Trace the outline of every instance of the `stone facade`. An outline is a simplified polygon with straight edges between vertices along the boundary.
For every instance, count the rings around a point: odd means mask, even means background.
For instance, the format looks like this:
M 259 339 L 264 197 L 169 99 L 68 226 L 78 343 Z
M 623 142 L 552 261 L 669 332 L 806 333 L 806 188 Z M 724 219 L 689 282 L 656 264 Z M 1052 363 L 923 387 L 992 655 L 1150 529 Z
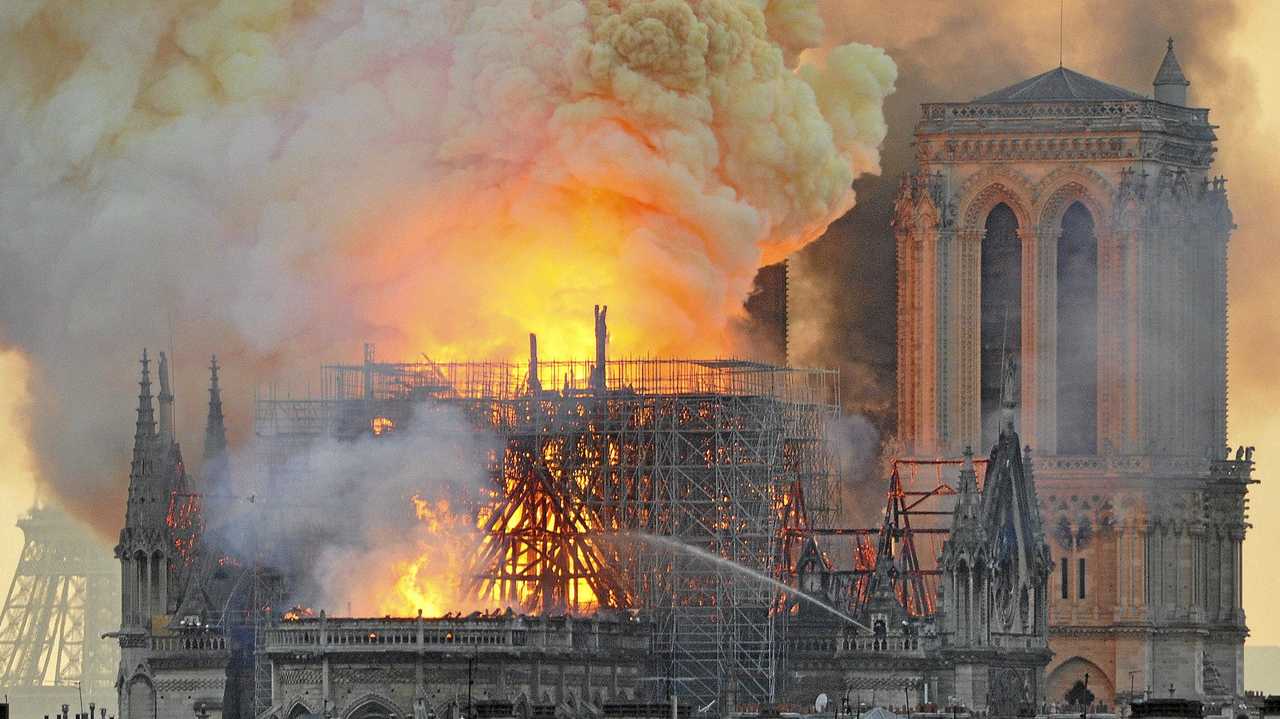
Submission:
M 533 707 L 560 708 L 560 714 L 599 716 L 604 705 L 637 701 L 649 668 L 650 627 L 623 614 L 612 618 L 528 617 L 509 614 L 427 619 L 308 619 L 282 622 L 267 631 L 264 652 L 270 663 L 272 692 L 270 719 L 291 719 L 301 710 L 317 715 L 343 717 L 419 716 L 428 713 L 441 717 L 467 713 L 467 706 L 510 705 L 515 716 L 529 716 Z
M 1210 175 L 1215 136 L 1206 109 L 1185 107 L 1186 84 L 1170 45 L 1158 74 L 1155 100 L 1060 68 L 968 103 L 925 104 L 916 131 L 918 172 L 902 181 L 894 222 L 899 262 L 899 433 L 908 453 L 918 457 L 957 456 L 966 445 L 992 442 L 988 402 L 1000 353 L 1012 355 L 1021 365 L 1019 428 L 1033 449 L 1041 506 L 1054 559 L 1049 606 L 1052 660 L 1046 694 L 1055 701 L 1088 671 L 1097 700 L 1108 703 L 1151 687 L 1208 700 L 1242 696 L 1242 644 L 1247 631 L 1240 603 L 1240 549 L 1246 524 L 1244 496 L 1251 479 L 1252 449 L 1226 458 L 1226 254 L 1232 222 L 1223 179 Z

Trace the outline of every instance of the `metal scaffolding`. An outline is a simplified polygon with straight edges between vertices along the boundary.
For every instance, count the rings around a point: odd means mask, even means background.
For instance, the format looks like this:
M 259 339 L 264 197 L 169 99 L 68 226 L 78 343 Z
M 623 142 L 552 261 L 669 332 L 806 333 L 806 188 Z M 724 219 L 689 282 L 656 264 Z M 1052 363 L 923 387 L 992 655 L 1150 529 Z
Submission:
M 941 573 L 937 565 L 945 541 L 950 534 L 956 494 L 954 484 L 963 459 L 898 458 L 892 461 L 881 524 L 875 527 L 811 527 L 800 531 L 788 530 L 788 540 L 792 542 L 813 536 L 820 552 L 831 569 L 832 592 L 838 609 L 855 614 L 860 613 L 873 593 L 875 568 L 879 558 L 891 562 L 894 593 L 909 616 L 917 618 L 931 617 L 936 613 Z M 988 459 L 972 459 L 979 476 L 983 476 Z
M 459 409 L 473 429 L 499 438 L 484 457 L 493 487 L 475 508 L 482 539 L 476 555 L 476 591 L 501 603 L 540 613 L 585 612 L 600 606 L 640 609 L 654 624 L 654 650 L 662 660 L 670 689 L 687 701 L 720 702 L 720 711 L 770 702 L 774 696 L 785 602 L 774 587 L 744 575 L 729 563 L 776 579 L 785 575 L 784 542 L 789 530 L 825 525 L 833 513 L 833 485 L 839 470 L 825 440 L 826 424 L 839 411 L 835 371 L 794 369 L 740 360 L 606 360 L 602 312 L 598 312 L 596 361 L 539 362 L 533 337 L 529 363 L 380 363 L 367 346 L 363 364 L 324 367 L 321 398 L 302 400 L 259 399 L 254 430 L 263 442 L 265 464 L 284 471 L 289 455 L 316 438 L 395 434 L 436 407 Z
M 100 544 L 63 512 L 49 507 L 37 507 L 17 522 L 26 538 L 0 617 L 0 690 L 33 703 L 56 703 L 81 694 L 114 705 L 114 683 L 118 653 L 112 642 L 101 639 L 103 633 L 116 629 L 120 594 L 119 570 L 106 554 L 95 550 Z

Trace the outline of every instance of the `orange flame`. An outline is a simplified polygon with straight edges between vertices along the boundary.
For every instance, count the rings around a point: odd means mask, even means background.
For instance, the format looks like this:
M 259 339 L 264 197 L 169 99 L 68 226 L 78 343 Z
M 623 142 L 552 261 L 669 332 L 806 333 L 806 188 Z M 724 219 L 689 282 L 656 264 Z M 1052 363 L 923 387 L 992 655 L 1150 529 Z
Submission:
M 451 611 L 471 611 L 495 608 L 471 591 L 468 577 L 471 560 L 479 539 L 473 524 L 465 514 L 454 511 L 447 499 L 430 500 L 416 494 L 411 500 L 420 523 L 413 543 L 414 551 L 412 556 L 391 563 L 391 590 L 379 601 L 379 612 L 390 616 L 411 616 L 419 611 L 428 616 L 439 616 Z

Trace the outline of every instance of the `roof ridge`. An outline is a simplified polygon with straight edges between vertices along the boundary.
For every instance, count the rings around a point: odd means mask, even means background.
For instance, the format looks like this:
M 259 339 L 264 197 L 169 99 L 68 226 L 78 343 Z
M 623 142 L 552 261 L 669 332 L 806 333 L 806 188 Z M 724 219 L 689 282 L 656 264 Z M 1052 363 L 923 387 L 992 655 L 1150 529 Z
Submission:
M 970 102 L 1025 102 L 1048 101 L 1130 100 L 1146 99 L 1144 96 L 1127 89 L 1092 77 L 1061 65 L 977 98 Z
M 1064 81 L 1073 95 L 1076 94 L 1076 90 L 1073 86 L 1071 75 L 1076 73 L 1060 65 L 1058 69 L 1063 78 Z

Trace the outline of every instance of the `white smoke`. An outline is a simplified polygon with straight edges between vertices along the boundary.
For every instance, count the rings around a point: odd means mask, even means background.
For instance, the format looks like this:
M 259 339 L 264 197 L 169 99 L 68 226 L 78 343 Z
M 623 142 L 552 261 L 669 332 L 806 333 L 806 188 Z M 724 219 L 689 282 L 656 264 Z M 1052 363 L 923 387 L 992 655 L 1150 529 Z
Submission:
M 377 439 L 366 435 L 353 440 L 321 439 L 292 453 L 281 465 L 270 471 L 252 460 L 262 449 L 250 444 L 235 462 L 241 469 L 233 476 L 229 495 L 211 495 L 204 500 L 211 522 L 205 532 L 206 543 L 215 551 L 299 573 L 289 578 L 294 600 L 335 613 L 351 610 L 359 615 L 411 614 L 419 608 L 430 614 L 486 607 L 466 584 L 473 573 L 470 563 L 481 541 L 475 510 L 493 486 L 484 470 L 486 453 L 501 450 L 496 436 L 476 429 L 455 407 L 425 402 L 414 407 L 413 416 Z

